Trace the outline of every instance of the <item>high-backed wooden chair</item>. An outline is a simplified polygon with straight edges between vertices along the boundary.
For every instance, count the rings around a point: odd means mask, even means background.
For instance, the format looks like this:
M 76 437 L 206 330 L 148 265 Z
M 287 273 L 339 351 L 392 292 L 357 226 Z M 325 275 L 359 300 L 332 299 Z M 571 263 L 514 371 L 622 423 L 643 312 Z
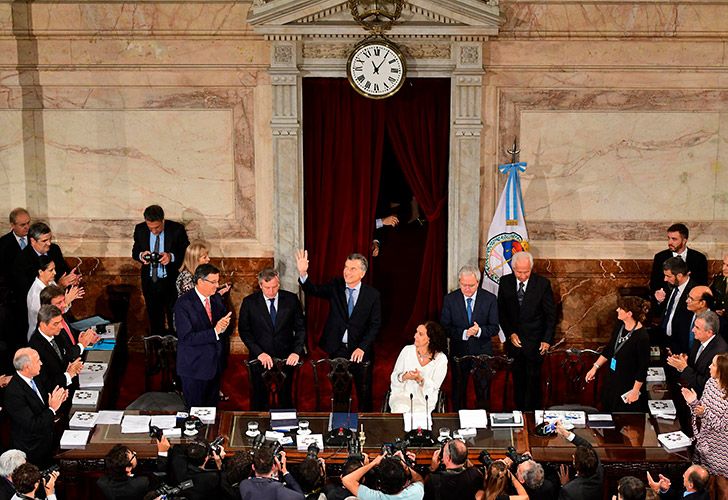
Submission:
M 596 406 L 599 399 L 600 378 L 598 377 L 594 382 L 586 383 L 585 376 L 598 358 L 603 347 L 597 350 L 572 348 L 551 350 L 545 356 L 542 374 L 544 381 L 544 407 L 551 407 L 555 405 L 583 405 L 592 407 Z
M 177 338 L 171 335 L 159 336 L 161 335 L 153 335 L 144 337 L 145 363 L 145 391 L 151 390 L 151 382 L 154 377 L 160 375 L 160 390 L 166 392 L 172 392 L 181 390 L 181 386 L 178 380 L 176 373 Z
M 510 380 L 510 368 L 514 360 L 505 356 L 493 356 L 482 354 L 480 355 L 469 355 L 453 358 L 455 362 L 455 368 L 458 372 L 459 381 L 458 394 L 453 394 L 453 399 L 460 408 L 466 408 L 468 383 L 472 381 L 476 399 L 476 407 L 488 409 L 505 410 L 511 385 Z M 495 391 L 503 393 L 496 399 L 501 403 L 499 407 L 492 408 L 491 401 L 491 396 Z M 475 383 L 476 379 L 485 383 Z
M 281 403 L 281 394 L 287 378 L 292 377 L 291 385 L 292 391 L 293 406 L 297 407 L 297 394 L 296 385 L 298 369 L 304 364 L 300 361 L 296 364 L 290 366 L 286 364 L 286 359 L 276 358 L 272 358 L 273 364 L 270 369 L 263 369 L 262 372 L 262 378 L 268 397 L 268 407 L 275 409 L 286 406 L 285 401 Z M 262 363 L 257 359 L 243 361 L 248 371 L 250 392 L 250 399 L 253 400 L 253 370 L 262 368 Z
M 337 358 L 331 359 L 326 358 L 310 361 L 313 367 L 314 383 L 316 398 L 316 411 L 324 411 L 345 412 L 349 411 L 354 381 L 354 375 L 352 372 L 352 365 L 356 365 L 364 371 L 363 381 L 363 391 L 366 395 L 366 383 L 368 378 L 365 373 L 370 369 L 371 362 L 367 361 L 360 363 L 354 363 L 344 358 Z M 330 383 L 331 391 L 331 408 L 322 408 L 321 403 L 321 396 L 322 390 L 321 377 L 319 370 L 325 369 L 321 367 L 327 368 L 326 377 Z

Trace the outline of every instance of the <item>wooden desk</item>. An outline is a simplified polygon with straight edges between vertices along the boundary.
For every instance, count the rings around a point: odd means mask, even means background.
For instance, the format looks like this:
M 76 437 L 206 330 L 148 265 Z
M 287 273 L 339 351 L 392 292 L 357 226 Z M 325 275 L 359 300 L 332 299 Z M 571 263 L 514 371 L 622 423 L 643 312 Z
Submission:
M 113 323 L 115 338 L 117 342 L 113 350 L 107 351 L 84 350 L 83 357 L 83 362 L 107 363 L 107 369 L 104 375 L 104 384 L 102 388 L 92 390 L 99 390 L 99 397 L 96 405 L 73 405 L 70 410 L 69 416 L 78 411 L 94 412 L 111 407 L 115 401 L 118 390 L 118 383 L 120 370 L 117 363 L 113 362 L 118 357 L 122 348 L 121 344 L 122 340 L 120 333 L 122 325 L 121 323 Z

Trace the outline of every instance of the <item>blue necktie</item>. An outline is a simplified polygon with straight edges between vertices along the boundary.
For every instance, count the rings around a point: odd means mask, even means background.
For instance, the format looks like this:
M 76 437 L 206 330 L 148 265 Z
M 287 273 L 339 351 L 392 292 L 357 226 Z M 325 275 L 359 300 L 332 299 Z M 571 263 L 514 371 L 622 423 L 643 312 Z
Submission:
M 354 293 L 355 289 L 353 288 L 349 288 L 347 287 L 348 292 L 349 290 L 349 295 L 347 303 L 348 313 L 349 318 L 352 314 L 354 307 Z
M 695 314 L 692 319 L 689 331 L 689 349 L 691 349 L 694 343 L 695 338 L 694 334 L 693 329 L 695 322 L 696 316 L 695 318 Z
M 21 237 L 19 240 L 19 245 L 22 251 L 27 245 L 27 242 L 26 237 Z
M 277 312 L 274 303 L 276 298 L 272 298 L 267 300 L 271 301 L 270 302 L 270 313 L 272 322 L 274 327 L 275 327 L 276 322 L 276 318 Z
M 467 307 L 466 306 L 467 311 L 468 325 L 470 326 L 472 323 L 472 303 L 473 299 L 472 298 L 468 298 L 466 299 Z
M 43 397 L 42 397 L 38 388 L 34 380 L 32 378 L 31 381 L 31 385 L 36 394 L 40 397 L 41 400 L 43 400 Z

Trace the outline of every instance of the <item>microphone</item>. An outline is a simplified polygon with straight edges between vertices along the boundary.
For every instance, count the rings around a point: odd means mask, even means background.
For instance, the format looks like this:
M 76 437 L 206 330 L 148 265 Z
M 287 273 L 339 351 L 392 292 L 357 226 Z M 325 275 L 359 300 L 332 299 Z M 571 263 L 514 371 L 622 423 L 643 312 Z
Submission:
M 427 431 L 430 431 L 430 416 L 428 404 L 428 400 L 429 398 L 427 394 L 425 394 L 426 415 L 427 420 L 426 425 Z
M 410 415 L 411 419 L 410 432 L 414 431 L 413 424 L 413 393 L 411 393 L 409 394 L 410 398 Z

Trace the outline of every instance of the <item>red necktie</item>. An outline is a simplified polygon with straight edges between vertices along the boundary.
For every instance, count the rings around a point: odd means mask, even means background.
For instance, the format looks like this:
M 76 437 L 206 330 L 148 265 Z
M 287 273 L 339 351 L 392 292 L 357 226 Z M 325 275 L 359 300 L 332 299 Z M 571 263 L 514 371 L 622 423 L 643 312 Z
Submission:
M 209 320 L 212 322 L 212 315 L 209 297 L 206 297 L 204 303 L 205 309 Z
M 67 334 L 73 345 L 76 345 L 76 340 L 71 331 L 68 325 L 65 320 L 63 318 L 62 323 L 63 327 Z

